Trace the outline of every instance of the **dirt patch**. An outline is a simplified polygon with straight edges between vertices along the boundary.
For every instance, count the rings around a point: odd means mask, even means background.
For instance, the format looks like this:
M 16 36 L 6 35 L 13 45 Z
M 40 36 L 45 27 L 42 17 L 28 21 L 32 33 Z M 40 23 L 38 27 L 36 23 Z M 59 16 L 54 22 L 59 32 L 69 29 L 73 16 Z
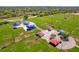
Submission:
M 29 15 L 28 18 L 36 18 L 38 16 L 33 16 Z
M 79 15 L 79 13 L 71 13 L 74 15 Z
M 79 39 L 74 38 L 76 39 L 75 40 L 77 44 L 78 46 L 79 44 Z
M 15 42 L 18 42 L 22 40 L 21 36 L 25 34 L 22 32 L 22 34 L 21 32 L 19 36 L 15 38 Z
M 0 45 L 0 49 L 4 49 L 13 44 L 14 43 L 7 43 L 1 46 Z
M 24 38 L 30 37 L 30 35 L 26 35 L 23 31 L 22 33 L 20 33 L 18 37 L 15 38 L 15 42 L 19 42 L 20 41 Z

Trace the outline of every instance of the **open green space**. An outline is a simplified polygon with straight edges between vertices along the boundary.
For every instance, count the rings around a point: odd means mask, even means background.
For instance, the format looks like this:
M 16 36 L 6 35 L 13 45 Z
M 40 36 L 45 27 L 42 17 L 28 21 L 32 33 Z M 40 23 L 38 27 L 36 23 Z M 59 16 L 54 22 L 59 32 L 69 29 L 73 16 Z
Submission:
M 34 35 L 40 30 L 38 30 L 36 29 L 31 31 L 27 31 L 25 35 L 28 35 L 29 33 L 30 37 L 26 38 L 21 38 L 23 39 L 19 42 L 16 42 L 15 44 L 14 39 L 18 36 L 20 36 L 18 35 L 22 32 L 25 32 L 21 29 L 12 29 L 12 23 L 10 23 L 6 24 L 0 25 L 0 47 L 4 46 L 8 44 L 10 44 L 10 45 L 3 49 L 0 49 L 1 53 L 3 51 L 8 52 L 12 51 L 13 52 L 41 52 L 39 51 L 48 52 L 62 52 L 62 50 L 60 50 L 48 44 L 46 41 L 39 38 Z M 33 22 L 38 26 L 43 29 L 48 29 L 50 25 L 51 26 L 52 26 L 56 27 L 54 28 L 58 30 L 60 29 L 63 29 L 67 32 L 72 36 L 75 38 L 79 39 L 79 26 L 78 28 L 79 24 L 79 15 L 66 14 L 62 14 L 58 13 L 60 14 L 55 14 L 53 15 L 40 17 L 32 18 L 31 18 L 26 21 L 30 21 Z M 73 48 L 66 51 L 72 52 L 76 52 L 77 51 L 78 53 L 79 49 L 79 48 Z M 65 18 L 66 16 L 66 20 Z M 79 43 L 78 41 L 77 43 Z

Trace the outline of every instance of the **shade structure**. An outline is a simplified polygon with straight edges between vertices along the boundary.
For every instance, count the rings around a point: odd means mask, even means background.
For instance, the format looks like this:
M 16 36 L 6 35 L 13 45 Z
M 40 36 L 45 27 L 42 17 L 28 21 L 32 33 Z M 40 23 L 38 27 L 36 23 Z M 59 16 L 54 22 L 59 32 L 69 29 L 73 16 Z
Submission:
M 55 48 L 59 43 L 60 45 L 61 41 L 56 39 L 51 39 L 49 42 L 49 44 L 53 45 Z
M 28 22 L 23 22 L 24 25 L 28 25 L 30 23 Z
M 31 30 L 37 28 L 33 25 L 29 25 L 31 26 L 27 26 L 27 30 Z
M 44 36 L 45 34 L 42 32 L 38 32 L 36 35 L 40 37 Z
M 25 31 L 32 30 L 36 28 L 36 25 L 32 22 L 20 22 L 22 23 L 16 22 L 18 23 L 14 23 L 12 27 L 14 28 L 12 29 L 16 29 L 22 27 Z

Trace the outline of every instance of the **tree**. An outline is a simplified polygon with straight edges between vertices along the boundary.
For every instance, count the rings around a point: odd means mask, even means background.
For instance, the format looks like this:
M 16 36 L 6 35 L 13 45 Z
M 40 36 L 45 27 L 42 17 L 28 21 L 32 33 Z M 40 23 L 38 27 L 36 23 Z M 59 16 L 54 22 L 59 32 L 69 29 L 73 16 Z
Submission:
M 24 20 L 27 20 L 28 18 L 28 16 L 26 14 L 24 17 Z

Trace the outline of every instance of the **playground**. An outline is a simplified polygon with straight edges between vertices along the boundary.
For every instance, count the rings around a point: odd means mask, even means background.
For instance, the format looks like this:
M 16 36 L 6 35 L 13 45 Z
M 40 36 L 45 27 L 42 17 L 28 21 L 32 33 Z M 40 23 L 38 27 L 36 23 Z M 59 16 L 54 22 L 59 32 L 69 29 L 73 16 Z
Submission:
M 36 28 L 42 32 L 39 32 L 35 35 L 47 41 L 48 43 L 49 44 L 58 49 L 65 50 L 70 49 L 75 47 L 79 48 L 77 44 L 76 43 L 75 39 L 70 36 L 67 36 L 67 38 L 64 30 L 60 30 L 58 31 L 51 27 L 47 30 L 44 30 L 38 27 L 35 23 L 31 22 L 26 22 L 28 21 L 24 22 L 20 22 L 22 23 L 16 22 L 18 23 L 13 24 L 13 29 L 16 29 L 21 27 L 25 30 L 24 31 L 32 30 Z M 19 36 L 18 40 L 16 37 L 15 42 L 17 42 L 21 41 L 20 37 Z M 20 36 L 25 34 L 21 33 Z M 30 36 L 25 36 L 26 38 L 31 36 L 29 35 Z M 61 34 L 65 33 L 64 34 L 64 35 Z M 65 34 L 65 39 L 64 37 Z M 62 36 L 61 37 L 61 35 L 62 35 Z M 53 36 L 53 37 L 52 38 L 52 36 Z
M 53 29 L 53 30 L 48 31 L 50 30 L 44 30 L 41 32 L 39 32 L 37 36 L 38 36 L 45 40 L 53 46 L 59 49 L 65 50 L 66 49 L 70 49 L 76 47 L 76 43 L 75 39 L 69 36 L 70 37 L 67 37 L 68 40 L 65 39 L 67 38 L 61 39 L 60 34 L 59 36 L 57 31 Z M 51 38 L 51 34 L 53 37 L 54 38 Z M 54 37 L 54 35 L 55 35 L 55 36 Z
M 55 14 L 57 15 L 49 16 L 41 17 L 31 18 L 28 20 L 24 22 L 18 23 L 16 22 L 3 25 L 0 26 L 2 29 L 0 29 L 4 36 L 5 34 L 5 37 L 0 37 L 2 38 L 0 39 L 4 39 L 6 36 L 7 40 L 6 38 L 5 41 L 2 40 L 2 43 L 0 43 L 1 44 L 0 47 L 0 51 L 57 51 L 55 52 L 62 51 L 66 51 L 64 50 L 69 51 L 78 51 L 79 47 L 78 49 L 79 45 L 78 47 L 78 41 L 76 41 L 76 39 L 78 40 L 78 32 L 77 34 L 78 28 L 77 29 L 78 23 L 78 21 L 76 21 L 72 20 L 75 18 L 76 19 L 79 17 L 75 15 L 74 18 L 70 17 L 74 15 L 70 15 L 69 13 L 69 18 L 68 16 L 67 21 L 63 20 L 64 19 L 64 15 L 62 14 Z M 61 34 L 58 33 L 62 32 L 64 31 L 66 34 L 68 31 L 69 35 L 65 40 L 60 38 Z M 40 36 L 36 36 L 36 34 L 40 34 Z M 28 25 L 28 23 L 31 23 L 31 25 Z M 55 28 L 52 27 L 54 24 Z M 2 30 L 4 29 L 9 29 L 7 30 Z M 63 31 L 60 30 L 63 29 Z M 13 40 L 10 39 L 13 38 Z M 75 25 L 72 24 L 74 23 Z M 51 28 L 48 27 L 50 26 Z M 6 31 L 6 35 L 5 33 Z M 5 43 L 6 41 L 6 45 Z M 9 39 L 11 40 L 8 40 Z M 10 44 L 7 44 L 8 43 Z

